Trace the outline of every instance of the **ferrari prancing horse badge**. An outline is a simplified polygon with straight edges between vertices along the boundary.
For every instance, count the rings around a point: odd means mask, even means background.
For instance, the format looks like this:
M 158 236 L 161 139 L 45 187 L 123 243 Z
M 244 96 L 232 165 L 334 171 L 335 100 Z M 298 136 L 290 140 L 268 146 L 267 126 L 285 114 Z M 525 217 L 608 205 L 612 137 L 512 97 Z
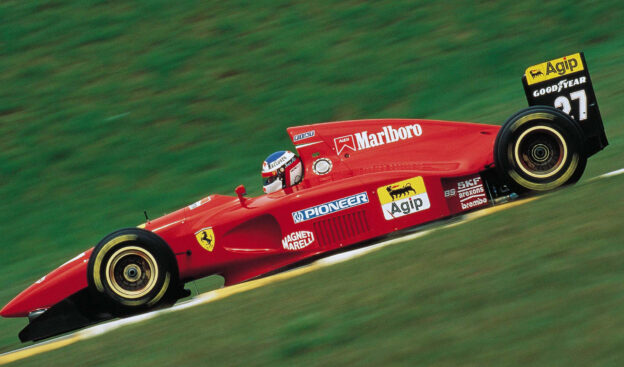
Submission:
M 202 229 L 194 234 L 199 244 L 205 249 L 210 252 L 212 252 L 214 248 L 215 244 L 215 238 L 213 230 L 211 227 Z

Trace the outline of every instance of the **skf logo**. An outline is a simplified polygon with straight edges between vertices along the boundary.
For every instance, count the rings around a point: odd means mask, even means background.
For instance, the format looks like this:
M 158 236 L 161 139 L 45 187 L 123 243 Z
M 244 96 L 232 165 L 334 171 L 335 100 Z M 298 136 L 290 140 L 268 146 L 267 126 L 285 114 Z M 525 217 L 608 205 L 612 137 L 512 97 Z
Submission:
M 575 73 L 584 70 L 584 66 L 579 52 L 575 54 L 571 55 L 532 66 L 526 69 L 525 74 L 528 86 L 548 80 L 564 75 Z
M 416 177 L 386 185 L 377 189 L 377 193 L 380 201 L 385 220 L 392 220 L 403 216 L 412 214 L 430 208 L 430 203 L 422 176 Z
M 212 227 L 201 229 L 201 230 L 195 233 L 196 240 L 206 251 L 212 252 L 214 248 L 215 244 L 215 237 Z

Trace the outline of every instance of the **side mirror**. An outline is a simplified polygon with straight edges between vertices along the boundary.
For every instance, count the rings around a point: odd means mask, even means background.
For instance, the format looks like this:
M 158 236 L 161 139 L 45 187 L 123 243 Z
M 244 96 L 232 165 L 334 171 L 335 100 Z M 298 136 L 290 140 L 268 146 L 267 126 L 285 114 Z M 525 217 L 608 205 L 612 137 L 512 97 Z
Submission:
M 245 198 L 244 200 L 243 196 L 246 195 L 246 190 L 244 186 L 245 185 L 240 185 L 235 188 L 235 192 L 237 195 L 242 206 L 244 204 Z

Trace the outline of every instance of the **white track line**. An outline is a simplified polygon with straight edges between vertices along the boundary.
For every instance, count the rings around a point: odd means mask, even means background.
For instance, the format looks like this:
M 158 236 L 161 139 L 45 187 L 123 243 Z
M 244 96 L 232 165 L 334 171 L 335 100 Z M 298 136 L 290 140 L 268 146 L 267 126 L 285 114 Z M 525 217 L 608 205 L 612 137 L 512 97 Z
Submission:
M 598 178 L 601 178 L 615 176 L 620 174 L 624 174 L 624 168 L 623 168 L 598 176 Z
M 60 337 L 1 354 L 0 355 L 0 365 L 17 361 L 38 354 L 61 348 L 70 344 L 98 336 L 127 325 L 138 323 L 154 318 L 161 314 L 175 312 L 222 299 L 240 293 L 258 288 L 262 286 L 298 276 L 316 270 L 360 257 L 388 246 L 412 240 L 429 234 L 436 231 L 463 224 L 475 219 L 538 199 L 539 196 L 527 199 L 519 200 L 470 213 L 461 217 L 459 221 L 448 223 L 434 228 L 413 233 L 400 237 L 387 240 L 365 247 L 323 258 L 305 266 L 279 274 L 227 287 L 200 294 L 188 301 L 177 304 L 170 308 L 155 311 L 135 316 L 103 323 Z M 592 178 L 587 181 L 624 174 L 624 168 Z

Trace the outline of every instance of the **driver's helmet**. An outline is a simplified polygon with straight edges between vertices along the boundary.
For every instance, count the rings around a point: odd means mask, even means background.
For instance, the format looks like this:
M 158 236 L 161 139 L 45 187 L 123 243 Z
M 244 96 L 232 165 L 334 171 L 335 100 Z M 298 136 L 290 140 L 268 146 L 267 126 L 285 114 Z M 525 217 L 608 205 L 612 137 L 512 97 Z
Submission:
M 299 157 L 292 152 L 288 151 L 278 151 L 268 156 L 263 163 L 262 167 L 263 189 L 264 193 L 272 193 L 287 187 L 293 186 L 301 182 L 303 175 L 303 166 Z

